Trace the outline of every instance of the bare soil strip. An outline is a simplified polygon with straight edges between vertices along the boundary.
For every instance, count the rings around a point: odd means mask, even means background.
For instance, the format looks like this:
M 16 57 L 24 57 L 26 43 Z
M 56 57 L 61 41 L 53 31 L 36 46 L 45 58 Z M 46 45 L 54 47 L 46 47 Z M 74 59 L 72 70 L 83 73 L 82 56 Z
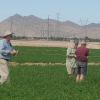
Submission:
M 54 41 L 40 40 L 12 40 L 12 44 L 15 46 L 27 46 L 40 47 L 58 47 L 67 48 L 68 46 L 68 42 L 64 41 Z M 87 45 L 88 48 L 95 49 L 100 49 L 100 42 L 88 42 Z
M 15 66 L 13 67 L 19 66 L 17 65 L 24 66 L 25 65 L 26 67 L 26 65 L 29 66 L 37 65 L 44 66 L 48 66 L 61 65 L 67 65 L 64 63 L 41 63 L 43 62 L 37 63 L 33 63 L 29 62 L 23 63 L 11 62 L 10 61 L 10 65 Z M 88 65 L 100 65 L 100 62 L 96 63 L 91 62 L 93 63 L 88 63 Z

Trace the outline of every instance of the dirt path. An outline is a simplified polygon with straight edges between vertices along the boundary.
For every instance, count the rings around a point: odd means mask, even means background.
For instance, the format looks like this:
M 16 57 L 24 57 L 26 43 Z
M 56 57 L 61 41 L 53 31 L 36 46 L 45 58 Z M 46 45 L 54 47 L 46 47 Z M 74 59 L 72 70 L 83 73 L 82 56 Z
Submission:
M 24 63 L 10 62 L 10 66 L 11 65 L 15 67 L 19 65 L 22 66 L 26 65 L 29 66 L 37 65 L 44 66 L 48 66 L 51 65 L 49 66 L 60 65 L 64 65 L 65 66 L 67 64 L 63 63 L 41 63 L 43 62 L 37 63 L 32 63 L 28 62 Z M 100 65 L 100 62 L 96 63 L 91 62 L 93 63 L 88 63 L 88 65 Z
M 61 47 L 66 48 L 68 46 L 68 42 L 64 41 L 54 41 L 40 40 L 12 40 L 12 44 L 16 46 L 29 46 L 42 47 Z M 88 42 L 87 45 L 88 48 L 96 49 L 100 49 L 100 42 Z

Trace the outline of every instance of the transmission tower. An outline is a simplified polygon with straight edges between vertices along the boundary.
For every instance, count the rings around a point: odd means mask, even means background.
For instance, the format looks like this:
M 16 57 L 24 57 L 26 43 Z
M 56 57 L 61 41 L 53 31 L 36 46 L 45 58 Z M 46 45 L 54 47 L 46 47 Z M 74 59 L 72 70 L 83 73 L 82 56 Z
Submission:
M 59 19 L 60 13 L 57 13 L 56 16 L 57 16 L 56 29 L 56 34 L 58 34 L 59 36 L 60 30 Z
M 10 32 L 13 32 L 13 20 L 11 18 L 10 30 Z
M 82 34 L 85 34 L 85 37 L 87 37 L 87 29 L 88 21 L 88 17 L 84 22 L 84 24 L 82 19 L 80 19 L 80 21 L 82 28 L 83 32 L 82 30 Z M 83 28 L 84 25 L 84 30 Z

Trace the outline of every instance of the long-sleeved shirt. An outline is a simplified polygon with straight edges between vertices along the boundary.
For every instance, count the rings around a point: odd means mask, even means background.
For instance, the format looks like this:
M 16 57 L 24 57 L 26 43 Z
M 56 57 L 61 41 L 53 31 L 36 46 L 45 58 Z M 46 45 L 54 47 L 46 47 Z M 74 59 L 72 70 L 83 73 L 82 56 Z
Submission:
M 13 49 L 11 43 L 7 42 L 7 40 L 5 39 L 0 39 L 0 59 L 10 60 L 11 58 L 11 54 L 10 53 Z
M 74 58 L 75 56 L 75 51 L 77 51 L 73 48 L 68 48 L 67 51 L 67 57 L 70 58 Z

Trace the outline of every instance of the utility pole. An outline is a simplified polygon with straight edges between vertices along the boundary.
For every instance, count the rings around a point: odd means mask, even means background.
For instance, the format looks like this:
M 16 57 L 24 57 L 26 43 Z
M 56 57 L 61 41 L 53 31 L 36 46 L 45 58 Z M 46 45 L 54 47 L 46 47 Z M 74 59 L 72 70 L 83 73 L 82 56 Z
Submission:
M 11 18 L 10 30 L 10 32 L 13 32 L 13 20 Z
M 41 28 L 40 32 L 41 30 L 41 38 L 44 39 L 44 35 L 45 29 L 44 28 L 44 24 L 42 22 L 41 26 L 42 24 Z
M 55 14 L 57 15 L 57 19 L 56 26 L 56 34 L 58 34 L 59 36 L 60 30 L 59 19 L 60 13 Z
M 48 14 L 48 16 L 47 25 L 48 23 L 47 28 L 47 41 L 49 39 L 50 31 L 50 19 Z
M 26 37 L 25 28 L 25 15 L 23 18 L 23 33 L 24 39 Z

